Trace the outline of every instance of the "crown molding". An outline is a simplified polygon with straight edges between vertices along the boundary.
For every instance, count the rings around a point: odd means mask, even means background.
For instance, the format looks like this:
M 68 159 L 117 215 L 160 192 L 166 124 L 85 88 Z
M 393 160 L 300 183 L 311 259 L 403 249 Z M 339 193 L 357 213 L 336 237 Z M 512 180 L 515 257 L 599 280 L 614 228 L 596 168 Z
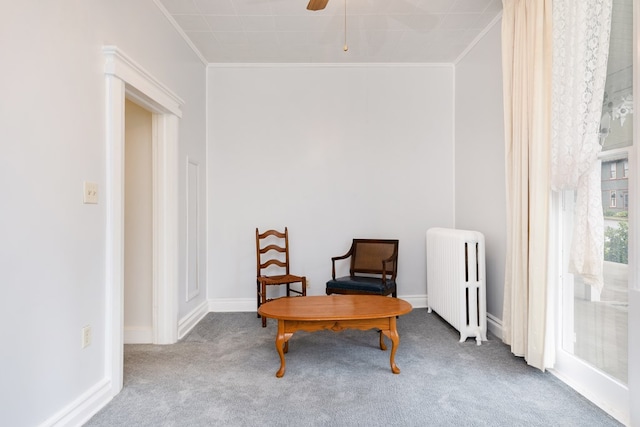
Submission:
M 174 28 L 200 60 L 206 67 L 209 63 L 204 56 L 182 29 L 164 6 L 159 0 L 153 0 L 153 2 L 159 9 Z

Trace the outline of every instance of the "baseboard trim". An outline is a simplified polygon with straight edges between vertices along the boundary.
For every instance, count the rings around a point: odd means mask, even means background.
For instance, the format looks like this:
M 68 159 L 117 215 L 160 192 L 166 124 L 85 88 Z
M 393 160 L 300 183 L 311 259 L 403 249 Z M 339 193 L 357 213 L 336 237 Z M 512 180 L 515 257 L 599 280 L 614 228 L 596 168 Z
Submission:
M 89 420 L 94 415 L 111 401 L 112 397 L 111 392 L 111 381 L 105 378 L 93 386 L 80 396 L 53 416 L 40 425 L 40 427 L 72 427 L 81 426 Z
M 192 311 L 181 319 L 179 320 L 178 325 L 178 339 L 181 339 L 189 333 L 206 315 L 210 311 L 209 306 L 209 302 L 206 300 L 201 303 Z
M 424 308 L 428 306 L 427 301 L 427 295 L 399 295 L 398 298 L 402 299 L 408 302 L 412 305 L 413 308 Z
M 502 340 L 503 336 L 503 329 L 502 320 L 487 312 L 487 328 L 491 333 L 497 337 Z

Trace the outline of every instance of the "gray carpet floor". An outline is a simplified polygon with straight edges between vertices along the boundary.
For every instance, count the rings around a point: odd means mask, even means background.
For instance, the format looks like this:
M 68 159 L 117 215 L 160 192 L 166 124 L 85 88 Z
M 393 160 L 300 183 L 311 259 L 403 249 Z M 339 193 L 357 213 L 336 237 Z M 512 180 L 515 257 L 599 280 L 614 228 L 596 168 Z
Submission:
M 401 374 L 391 374 L 389 363 L 389 351 L 380 351 L 377 332 L 350 330 L 341 332 L 321 331 L 313 333 L 299 332 L 292 337 L 286 357 L 286 374 L 280 379 L 274 377 L 280 363 L 274 344 L 277 323 L 270 319 L 267 328 L 262 328 L 254 313 L 210 313 L 178 344 L 165 346 L 145 345 L 125 345 L 124 390 L 88 422 L 87 426 L 404 426 L 619 426 L 618 422 L 552 375 L 530 367 L 520 358 L 514 357 L 503 342 L 490 334 L 488 341 L 477 347 L 474 338 L 459 344 L 459 333 L 435 314 L 428 314 L 426 309 L 415 309 L 398 320 L 400 343 L 395 358 Z

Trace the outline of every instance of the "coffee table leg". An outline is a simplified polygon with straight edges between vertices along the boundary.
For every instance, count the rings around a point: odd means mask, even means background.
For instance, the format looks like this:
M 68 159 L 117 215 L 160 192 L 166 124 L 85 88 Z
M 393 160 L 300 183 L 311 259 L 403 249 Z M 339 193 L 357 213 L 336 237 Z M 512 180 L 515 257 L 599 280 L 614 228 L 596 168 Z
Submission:
M 390 361 L 391 369 L 394 374 L 399 374 L 400 370 L 395 363 L 395 355 L 397 348 L 399 344 L 399 336 L 397 332 L 396 323 L 396 317 L 392 317 L 390 320 L 390 329 L 388 333 L 388 336 L 392 342 L 392 346 L 390 356 Z
M 384 334 L 382 330 L 380 330 L 379 335 L 380 335 L 379 340 L 380 338 L 380 349 L 384 351 L 386 351 L 387 348 L 385 343 L 384 342 Z
M 288 350 L 288 344 L 285 340 L 285 321 L 280 319 L 278 321 L 278 331 L 275 342 L 276 349 L 279 355 L 281 363 L 280 369 L 276 372 L 276 377 L 280 378 L 284 375 L 285 371 L 286 364 L 284 355 L 285 351 L 285 346 L 287 347 L 286 350 Z

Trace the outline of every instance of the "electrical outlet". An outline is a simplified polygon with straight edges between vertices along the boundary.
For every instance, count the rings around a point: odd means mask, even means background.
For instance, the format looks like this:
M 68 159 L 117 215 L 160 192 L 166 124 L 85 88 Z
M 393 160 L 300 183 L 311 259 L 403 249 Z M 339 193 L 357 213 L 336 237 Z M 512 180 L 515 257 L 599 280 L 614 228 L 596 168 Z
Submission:
M 82 341 L 81 341 L 83 349 L 90 345 L 91 343 L 92 334 L 91 327 L 92 326 L 88 325 L 82 328 Z
M 83 184 L 83 204 L 98 204 L 98 187 L 97 183 L 93 182 L 86 182 L 86 180 Z

